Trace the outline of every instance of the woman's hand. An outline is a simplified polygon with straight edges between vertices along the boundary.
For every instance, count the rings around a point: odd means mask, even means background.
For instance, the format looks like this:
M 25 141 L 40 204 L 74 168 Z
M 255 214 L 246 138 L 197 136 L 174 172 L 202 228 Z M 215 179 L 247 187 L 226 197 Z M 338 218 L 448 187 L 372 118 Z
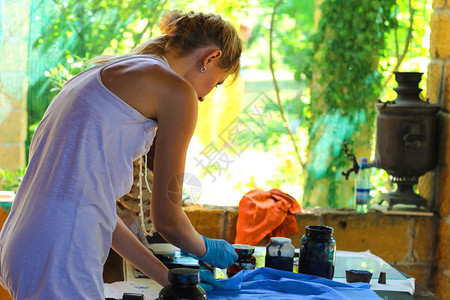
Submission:
M 206 249 L 207 249 L 205 255 L 201 257 L 197 257 L 189 253 L 182 251 L 184 253 L 192 257 L 202 261 L 208 264 L 222 269 L 226 268 L 231 265 L 237 260 L 238 256 L 233 247 L 233 246 L 224 240 L 216 239 L 210 239 L 203 236 L 202 237 L 205 243 Z
M 198 259 L 206 263 L 222 269 L 226 268 L 231 265 L 237 260 L 238 256 L 231 244 L 230 244 L 224 240 L 214 239 L 209 239 L 202 236 L 205 242 L 207 250 L 204 256 Z

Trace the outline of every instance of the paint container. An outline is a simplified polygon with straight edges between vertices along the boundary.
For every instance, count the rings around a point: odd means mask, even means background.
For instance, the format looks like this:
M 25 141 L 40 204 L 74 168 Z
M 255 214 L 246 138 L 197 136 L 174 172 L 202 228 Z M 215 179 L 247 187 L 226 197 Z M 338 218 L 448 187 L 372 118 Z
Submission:
M 207 295 L 203 288 L 199 286 L 200 277 L 199 274 L 199 270 L 196 269 L 184 268 L 169 269 L 169 275 L 168 277 L 170 284 L 162 289 L 159 294 L 159 300 L 178 300 L 182 299 L 187 300 L 202 300 L 207 299 Z
M 305 235 L 301 238 L 299 260 L 299 273 L 321 276 L 325 278 L 332 279 L 334 275 L 334 270 L 336 250 L 336 241 L 332 235 L 334 230 L 333 227 L 316 225 L 305 226 L 306 231 Z
M 242 270 L 251 270 L 255 269 L 256 263 L 256 259 L 253 255 L 255 250 L 254 246 L 245 245 L 241 244 L 234 244 L 233 247 L 238 255 L 238 259 L 232 265 L 227 268 L 227 275 L 229 279 Z
M 295 248 L 291 243 L 291 239 L 283 237 L 272 237 L 270 243 L 266 245 L 265 267 L 292 272 L 293 270 L 293 265 Z

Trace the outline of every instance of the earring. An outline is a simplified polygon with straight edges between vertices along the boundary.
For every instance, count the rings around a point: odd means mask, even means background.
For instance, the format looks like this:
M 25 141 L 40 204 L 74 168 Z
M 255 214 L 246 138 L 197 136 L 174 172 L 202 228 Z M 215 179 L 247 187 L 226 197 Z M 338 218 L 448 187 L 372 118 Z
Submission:
M 206 71 L 206 67 L 204 67 L 202 66 L 200 70 L 200 72 L 204 73 Z

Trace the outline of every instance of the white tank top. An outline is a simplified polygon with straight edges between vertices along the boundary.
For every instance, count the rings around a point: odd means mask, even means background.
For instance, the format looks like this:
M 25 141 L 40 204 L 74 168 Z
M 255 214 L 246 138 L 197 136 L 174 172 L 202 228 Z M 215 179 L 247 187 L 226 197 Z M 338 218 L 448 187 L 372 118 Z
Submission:
M 109 91 L 102 83 L 100 73 L 104 65 L 86 70 L 69 81 L 51 103 L 35 133 L 30 148 L 30 159 L 26 174 L 14 200 L 11 212 L 0 233 L 0 281 L 10 292 L 15 299 L 104 299 L 102 272 L 111 244 L 112 234 L 116 224 L 116 211 L 115 200 L 130 191 L 133 180 L 133 161 L 147 153 L 153 141 L 157 128 L 157 122 L 147 118 Z M 123 59 L 135 62 L 153 60 L 157 63 L 168 65 L 166 61 L 158 57 L 140 55 Z

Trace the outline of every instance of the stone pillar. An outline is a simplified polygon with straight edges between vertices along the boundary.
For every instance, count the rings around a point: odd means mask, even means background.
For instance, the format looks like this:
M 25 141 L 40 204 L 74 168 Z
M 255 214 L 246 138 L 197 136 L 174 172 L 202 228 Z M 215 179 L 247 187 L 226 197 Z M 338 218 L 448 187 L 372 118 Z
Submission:
M 0 134 L 0 168 L 9 170 L 15 172 L 19 168 L 25 168 L 25 144 L 27 132 L 27 113 L 26 109 L 27 87 L 27 65 L 29 21 L 31 2 L 33 0 L 4 0 L 3 15 L 2 13 L 3 30 L 0 37 Z
M 439 114 L 438 163 L 433 185 L 435 186 L 434 196 L 436 200 L 437 210 L 441 216 L 438 232 L 438 242 L 436 254 L 436 270 L 433 283 L 434 287 L 434 292 L 442 299 L 450 299 L 450 0 L 433 0 L 433 14 L 431 20 L 431 28 L 430 47 L 431 61 L 428 68 L 427 96 L 432 101 L 442 106 L 441 110 Z

